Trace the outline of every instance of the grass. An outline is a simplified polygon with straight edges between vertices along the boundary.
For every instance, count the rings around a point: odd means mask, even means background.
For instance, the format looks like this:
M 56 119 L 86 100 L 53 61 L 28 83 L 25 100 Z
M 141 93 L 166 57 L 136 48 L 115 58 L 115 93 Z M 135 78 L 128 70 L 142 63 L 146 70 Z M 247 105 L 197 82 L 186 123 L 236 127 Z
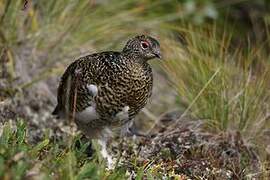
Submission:
M 269 38 L 259 44 L 248 44 L 247 47 L 238 47 L 231 42 L 231 37 L 227 32 L 218 33 L 213 26 L 209 28 L 193 30 L 194 28 L 187 29 L 175 27 L 168 27 L 184 35 L 186 42 L 185 46 L 173 39 L 168 41 L 167 48 L 170 43 L 185 49 L 185 53 L 181 53 L 175 54 L 175 48 L 169 49 L 168 54 L 173 54 L 162 66 L 178 93 L 181 100 L 179 105 L 184 102 L 187 109 L 186 113 L 190 113 L 198 119 L 203 119 L 208 125 L 207 129 L 212 132 L 221 133 L 239 132 L 244 138 L 247 144 L 252 144 L 259 152 L 260 159 L 262 164 L 270 164 L 265 151 L 268 145 L 267 141 L 265 141 L 265 132 L 270 129 L 269 116 L 269 83 L 269 74 L 270 70 L 269 61 L 269 56 L 266 50 L 269 45 Z
M 106 170 L 106 164 L 99 153 L 95 153 L 93 157 L 87 157 L 86 153 L 86 149 L 89 144 L 89 142 L 84 143 L 80 141 L 80 135 L 70 136 L 71 146 L 65 142 L 61 142 L 55 143 L 45 136 L 42 141 L 34 145 L 27 142 L 27 127 L 23 120 L 18 120 L 15 126 L 8 122 L 4 124 L 2 131 L 3 131 L 0 140 L 0 177 L 4 179 L 26 179 L 30 178 L 51 179 L 72 179 L 76 180 L 83 179 L 125 179 L 130 176 L 126 173 L 128 167 L 119 167 L 112 171 Z M 147 169 L 148 163 L 143 166 L 136 167 L 136 159 L 134 159 L 133 164 L 136 170 L 136 179 L 140 179 L 145 175 L 151 179 L 162 176 L 161 172 L 155 172 L 153 167 Z M 80 146 L 75 145 L 80 142 Z
M 89 159 L 84 152 L 88 144 L 83 144 L 77 149 L 74 144 L 70 147 L 64 144 L 55 144 L 45 137 L 43 141 L 35 145 L 32 145 L 27 142 L 26 135 L 27 134 L 26 125 L 22 120 L 19 120 L 14 130 L 10 123 L 5 123 L 0 140 L 0 176 L 4 179 L 19 179 L 36 177 L 37 176 L 43 179 L 83 179 L 87 178 L 104 179 L 123 179 L 125 172 L 120 169 L 112 173 L 106 171 L 104 162 L 98 162 L 98 158 L 96 157 Z M 78 140 L 78 137 L 74 137 L 73 141 Z
M 254 47 L 249 51 L 245 52 L 242 48 L 232 47 L 230 40 L 230 36 L 225 34 L 217 37 L 217 33 L 213 31 L 207 32 L 198 30 L 198 32 L 191 31 L 185 32 L 187 43 L 185 46 L 187 54 L 181 55 L 174 55 L 167 60 L 164 64 L 164 68 L 183 101 L 188 104 L 192 103 L 191 112 L 200 119 L 206 119 L 211 127 L 219 131 L 235 130 L 250 136 L 250 134 L 257 135 L 269 127 L 267 106 L 269 99 L 269 93 L 268 89 L 269 83 L 268 77 L 269 71 L 268 55 L 263 51 L 267 48 L 262 47 Z M 168 43 L 182 46 L 173 40 Z M 183 33 L 183 29 L 177 29 L 179 33 Z M 170 52 L 175 50 L 171 48 Z M 268 39 L 265 43 L 269 43 Z M 235 48 L 232 50 L 229 48 Z
M 164 1 L 110 1 L 111 5 L 84 0 L 80 1 L 59 0 L 55 1 L 51 0 L 33 1 L 26 10 L 22 10 L 23 1 L 15 0 L 2 0 L 0 4 L 0 58 L 5 62 L 0 72 L 5 75 L 9 85 L 0 92 L 0 101 L 4 93 L 11 98 L 17 92 L 26 91 L 40 82 L 60 76 L 69 62 L 79 55 L 109 49 L 120 49 L 127 38 L 135 34 L 148 33 L 160 38 L 165 61 L 158 64 L 154 62 L 152 63 L 159 73 L 164 74 L 171 82 L 172 87 L 177 91 L 178 95 L 175 104 L 180 107 L 186 107 L 186 114 L 191 114 L 197 119 L 204 120 L 207 124 L 206 131 L 216 134 L 228 134 L 232 132 L 239 132 L 246 142 L 256 149 L 260 162 L 260 171 L 266 179 L 269 174 L 269 155 L 266 151 L 268 146 L 265 133 L 270 127 L 269 115 L 270 93 L 269 89 L 270 81 L 268 77 L 270 72 L 268 47 L 270 40 L 268 36 L 263 42 L 245 40 L 246 44 L 235 44 L 237 39 L 230 28 L 212 23 L 208 25 L 195 25 L 184 18 L 183 5 L 172 0 Z M 79 140 L 79 135 L 71 136 L 68 141 L 53 142 L 46 134 L 42 141 L 37 144 L 28 143 L 28 128 L 24 121 L 12 119 L 18 123 L 12 127 L 7 118 L 0 138 L 0 177 L 4 179 L 20 179 L 37 175 L 45 179 L 94 179 L 124 179 L 128 177 L 126 173 L 127 168 L 121 167 L 112 172 L 106 171 L 104 162 L 96 155 L 92 158 L 88 158 L 84 152 L 87 145 L 81 142 L 81 148 L 75 147 L 75 142 Z M 150 179 L 161 178 L 162 174 L 162 164 L 158 165 L 149 163 L 138 165 L 135 157 L 131 160 L 137 175 L 137 180 L 145 176 Z M 28 62 L 29 69 L 31 78 L 26 80 L 16 71 L 16 65 L 20 62 Z M 29 64 L 38 64 L 34 72 Z

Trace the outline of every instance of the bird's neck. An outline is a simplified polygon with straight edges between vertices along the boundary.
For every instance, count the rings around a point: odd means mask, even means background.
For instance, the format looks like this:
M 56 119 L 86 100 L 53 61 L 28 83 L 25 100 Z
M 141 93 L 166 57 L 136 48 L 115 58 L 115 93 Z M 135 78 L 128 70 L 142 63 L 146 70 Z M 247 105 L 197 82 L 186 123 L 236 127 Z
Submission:
M 147 62 L 147 60 L 146 60 L 139 55 L 139 53 L 128 51 L 123 51 L 122 53 L 125 58 L 125 59 L 130 60 L 131 60 L 136 63 L 146 64 Z

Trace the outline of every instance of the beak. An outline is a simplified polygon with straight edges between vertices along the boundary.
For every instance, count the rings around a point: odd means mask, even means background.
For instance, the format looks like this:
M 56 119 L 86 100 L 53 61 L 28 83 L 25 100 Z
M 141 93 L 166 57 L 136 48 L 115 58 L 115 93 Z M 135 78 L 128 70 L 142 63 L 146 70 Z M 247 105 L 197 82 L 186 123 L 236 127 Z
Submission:
M 157 51 L 152 54 L 156 55 L 154 56 L 160 59 L 162 58 L 160 51 Z

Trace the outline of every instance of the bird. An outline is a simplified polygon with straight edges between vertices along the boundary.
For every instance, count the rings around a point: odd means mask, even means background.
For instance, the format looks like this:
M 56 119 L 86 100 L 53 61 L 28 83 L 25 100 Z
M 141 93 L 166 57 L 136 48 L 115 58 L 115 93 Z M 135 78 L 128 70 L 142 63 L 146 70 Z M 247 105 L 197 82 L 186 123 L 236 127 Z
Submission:
M 154 38 L 147 35 L 138 35 L 129 39 L 126 43 L 121 52 L 113 51 L 107 51 L 88 55 L 77 59 L 68 66 L 61 78 L 57 92 L 57 104 L 52 114 L 59 118 L 75 119 L 74 120 L 79 130 L 90 139 L 97 139 L 101 147 L 101 154 L 108 162 L 108 167 L 113 165 L 112 159 L 106 151 L 107 144 L 108 140 L 115 134 L 120 134 L 123 136 L 128 133 L 136 115 L 144 108 L 152 94 L 153 82 L 153 76 L 152 69 L 148 61 L 156 58 L 161 59 L 160 43 Z

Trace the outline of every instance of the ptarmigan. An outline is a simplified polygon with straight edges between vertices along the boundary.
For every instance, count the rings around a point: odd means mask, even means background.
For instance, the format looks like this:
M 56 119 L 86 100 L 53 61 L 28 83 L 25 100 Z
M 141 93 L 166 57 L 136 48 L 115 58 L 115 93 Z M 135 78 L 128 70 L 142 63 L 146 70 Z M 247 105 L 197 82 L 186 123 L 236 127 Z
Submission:
M 62 77 L 58 89 L 58 103 L 52 114 L 62 117 L 74 119 L 79 129 L 87 136 L 92 139 L 98 139 L 102 147 L 101 153 L 108 161 L 109 166 L 112 166 L 112 160 L 106 151 L 106 144 L 108 139 L 114 132 L 120 132 L 123 136 L 128 130 L 128 128 L 135 116 L 146 104 L 152 92 L 153 78 L 152 70 L 147 60 L 157 58 L 161 58 L 159 41 L 149 36 L 141 35 L 130 39 L 121 52 L 115 52 L 111 51 L 92 54 L 78 59 L 69 65 Z

